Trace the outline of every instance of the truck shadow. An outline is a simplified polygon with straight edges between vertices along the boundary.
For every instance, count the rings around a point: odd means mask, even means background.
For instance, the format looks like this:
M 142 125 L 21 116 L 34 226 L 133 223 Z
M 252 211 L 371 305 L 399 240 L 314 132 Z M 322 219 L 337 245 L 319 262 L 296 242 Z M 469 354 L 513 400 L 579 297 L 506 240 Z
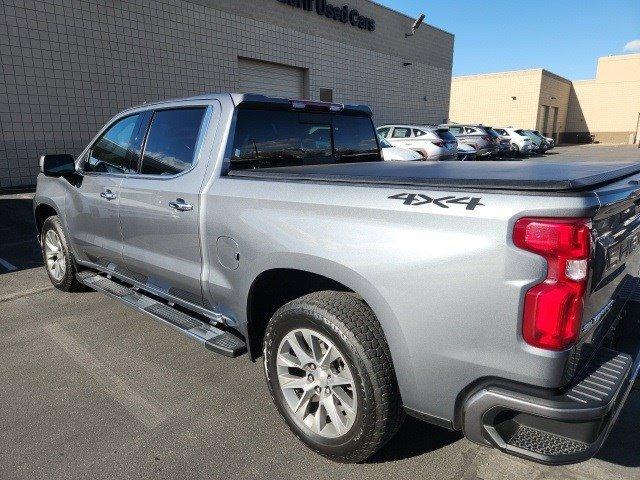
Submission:
M 461 433 L 448 430 L 419 420 L 412 417 L 407 417 L 399 431 L 389 442 L 385 447 L 369 459 L 367 463 L 382 463 L 400 460 L 413 457 L 437 450 L 455 442 L 463 438 Z
M 0 195 L 0 275 L 14 271 L 34 268 L 42 265 L 42 260 L 37 239 L 32 207 L 32 199 L 30 194 L 15 194 L 13 195 Z
M 616 423 L 603 447 L 596 456 L 598 458 L 604 461 L 627 467 L 640 467 L 640 389 L 636 388 L 630 395 L 618 418 Z

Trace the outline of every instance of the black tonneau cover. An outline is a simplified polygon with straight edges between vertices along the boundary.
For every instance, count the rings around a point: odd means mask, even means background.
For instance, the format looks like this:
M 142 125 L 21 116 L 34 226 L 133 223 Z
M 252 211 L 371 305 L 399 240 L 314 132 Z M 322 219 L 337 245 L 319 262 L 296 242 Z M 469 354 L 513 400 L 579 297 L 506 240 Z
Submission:
M 536 162 L 518 161 L 431 162 L 427 161 L 407 162 L 370 162 L 253 169 L 230 171 L 229 176 L 280 180 L 311 181 L 432 187 L 571 192 L 588 190 L 640 172 L 640 159 L 636 162 L 610 162 L 605 161 L 571 162 L 568 158 L 561 162 L 553 160 Z

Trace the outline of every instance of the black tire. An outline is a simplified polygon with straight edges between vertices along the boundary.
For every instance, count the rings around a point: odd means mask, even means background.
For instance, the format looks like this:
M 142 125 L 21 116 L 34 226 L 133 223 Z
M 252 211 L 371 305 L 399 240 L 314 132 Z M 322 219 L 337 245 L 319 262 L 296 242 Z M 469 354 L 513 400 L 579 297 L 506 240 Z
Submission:
M 40 236 L 40 241 L 41 251 L 45 268 L 52 284 L 58 289 L 67 292 L 80 291 L 85 289 L 84 285 L 79 282 L 76 277 L 77 271 L 77 266 L 70 249 L 69 242 L 58 216 L 51 216 L 46 219 L 43 224 Z M 65 271 L 63 276 L 59 279 L 54 278 L 47 265 L 47 260 L 45 252 L 45 241 L 48 230 L 53 230 L 60 239 L 61 247 L 61 253 L 64 257 L 65 265 Z
M 332 291 L 323 291 L 310 294 L 287 303 L 274 314 L 267 327 L 264 340 L 264 352 L 265 374 L 270 393 L 281 415 L 294 434 L 311 449 L 335 461 L 346 463 L 362 462 L 379 450 L 398 430 L 404 417 L 399 391 L 389 349 L 381 327 L 371 309 L 355 294 Z M 316 434 L 297 419 L 286 402 L 279 385 L 276 360 L 280 343 L 290 331 L 300 328 L 313 329 L 331 340 L 342 353 L 353 375 L 357 394 L 357 415 L 349 431 L 337 438 L 327 438 Z

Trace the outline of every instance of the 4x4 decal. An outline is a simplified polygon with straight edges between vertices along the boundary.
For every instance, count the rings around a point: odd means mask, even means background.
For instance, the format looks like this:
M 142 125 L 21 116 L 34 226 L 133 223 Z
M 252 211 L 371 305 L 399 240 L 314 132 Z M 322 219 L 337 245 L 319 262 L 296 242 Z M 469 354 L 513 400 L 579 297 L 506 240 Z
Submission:
M 402 193 L 387 197 L 390 199 L 403 200 L 404 205 L 409 205 L 416 206 L 428 204 L 433 204 L 443 208 L 449 208 L 448 204 L 466 205 L 466 210 L 473 210 L 478 206 L 484 206 L 484 204 L 480 203 L 481 198 L 477 197 L 464 197 L 446 196 L 437 198 L 433 198 L 427 195 L 410 193 Z

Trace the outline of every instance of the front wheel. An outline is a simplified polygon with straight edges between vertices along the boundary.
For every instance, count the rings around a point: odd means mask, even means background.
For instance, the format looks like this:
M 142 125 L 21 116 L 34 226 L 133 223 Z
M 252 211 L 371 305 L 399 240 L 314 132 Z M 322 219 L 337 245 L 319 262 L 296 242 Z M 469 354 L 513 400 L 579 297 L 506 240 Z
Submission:
M 313 293 L 287 303 L 277 311 L 267 326 L 264 343 L 265 374 L 271 395 L 281 415 L 292 431 L 311 449 L 336 461 L 353 463 L 365 460 L 382 447 L 398 429 L 403 418 L 401 402 L 389 350 L 379 323 L 370 308 L 357 295 L 341 292 L 326 291 Z
M 82 290 L 84 286 L 76 279 L 76 266 L 75 261 L 69 247 L 69 243 L 59 219 L 58 216 L 51 216 L 45 220 L 42 229 L 40 239 L 42 255 L 46 270 L 52 284 L 57 288 L 63 291 L 75 291 Z

